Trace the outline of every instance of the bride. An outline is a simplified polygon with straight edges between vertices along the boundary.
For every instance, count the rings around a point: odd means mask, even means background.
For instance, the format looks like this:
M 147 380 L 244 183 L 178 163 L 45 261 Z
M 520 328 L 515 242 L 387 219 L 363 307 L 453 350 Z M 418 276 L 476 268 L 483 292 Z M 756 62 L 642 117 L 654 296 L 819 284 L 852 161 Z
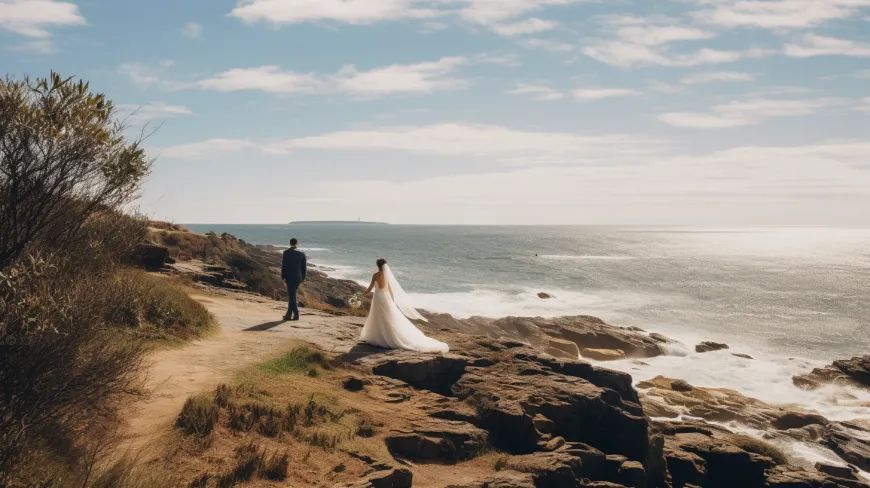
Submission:
M 375 290 L 368 316 L 361 333 L 361 341 L 381 347 L 403 349 L 424 352 L 447 352 L 449 348 L 447 344 L 428 337 L 413 324 L 408 318 L 427 321 L 419 312 L 409 305 L 407 295 L 401 287 L 384 259 L 377 259 L 378 272 L 373 275 L 370 285 L 364 294 L 368 294 Z

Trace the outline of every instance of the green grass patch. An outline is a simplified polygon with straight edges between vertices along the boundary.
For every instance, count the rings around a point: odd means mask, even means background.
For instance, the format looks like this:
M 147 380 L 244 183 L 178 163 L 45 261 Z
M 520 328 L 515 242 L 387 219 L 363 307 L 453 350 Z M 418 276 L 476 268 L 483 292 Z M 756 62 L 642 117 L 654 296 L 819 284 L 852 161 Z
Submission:
M 258 366 L 261 371 L 277 374 L 300 373 L 304 373 L 309 376 L 314 377 L 319 374 L 319 368 L 326 369 L 330 369 L 328 358 L 321 352 L 313 349 L 307 346 L 298 346 L 279 357 L 263 362 Z

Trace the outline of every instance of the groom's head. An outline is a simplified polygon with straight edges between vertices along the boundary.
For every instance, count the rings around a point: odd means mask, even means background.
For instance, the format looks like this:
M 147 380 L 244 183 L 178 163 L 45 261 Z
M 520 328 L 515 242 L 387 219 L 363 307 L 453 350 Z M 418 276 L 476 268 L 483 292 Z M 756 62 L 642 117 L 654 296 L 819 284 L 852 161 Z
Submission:
M 289 242 L 290 242 L 291 249 L 297 247 L 298 243 L 298 240 L 295 238 L 291 238 Z

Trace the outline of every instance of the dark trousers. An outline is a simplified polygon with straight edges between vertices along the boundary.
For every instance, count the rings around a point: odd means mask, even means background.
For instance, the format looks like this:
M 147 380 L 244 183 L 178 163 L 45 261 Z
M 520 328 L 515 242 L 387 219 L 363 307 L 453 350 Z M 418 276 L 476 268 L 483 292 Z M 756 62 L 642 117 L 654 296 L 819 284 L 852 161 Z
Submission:
M 288 301 L 288 308 L 287 315 L 294 317 L 298 317 L 299 315 L 298 303 L 297 294 L 297 290 L 300 284 L 298 283 L 287 281 Z

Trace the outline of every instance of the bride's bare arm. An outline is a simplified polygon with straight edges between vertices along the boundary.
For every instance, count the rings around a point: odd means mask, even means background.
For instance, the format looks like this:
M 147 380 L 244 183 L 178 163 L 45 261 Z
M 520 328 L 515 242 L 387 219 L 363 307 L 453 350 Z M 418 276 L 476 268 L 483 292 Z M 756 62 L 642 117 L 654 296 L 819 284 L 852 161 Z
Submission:
M 373 275 L 370 284 L 364 293 L 364 295 L 368 295 L 373 289 L 375 285 L 376 281 L 376 277 L 377 276 Z

